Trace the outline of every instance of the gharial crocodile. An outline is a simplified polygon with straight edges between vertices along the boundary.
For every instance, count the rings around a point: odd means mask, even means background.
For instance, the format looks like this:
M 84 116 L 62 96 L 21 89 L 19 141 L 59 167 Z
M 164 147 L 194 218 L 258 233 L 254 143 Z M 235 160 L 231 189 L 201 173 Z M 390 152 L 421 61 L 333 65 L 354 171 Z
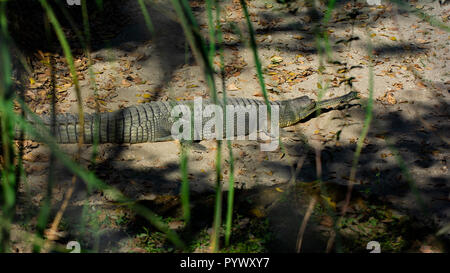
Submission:
M 189 101 L 157 101 L 128 107 L 112 112 L 98 113 L 97 120 L 99 143 L 136 143 L 165 141 L 172 140 L 171 134 L 171 130 L 174 120 L 171 116 L 172 107 L 176 105 L 187 105 L 192 108 L 193 100 Z M 271 106 L 279 105 L 279 123 L 280 127 L 288 127 L 307 117 L 319 109 L 339 106 L 347 103 L 354 99 L 358 98 L 358 92 L 350 92 L 345 95 L 338 97 L 317 102 L 306 96 L 280 101 L 270 101 Z M 55 116 L 54 131 L 54 137 L 58 143 L 77 143 L 80 132 L 80 128 L 78 116 L 74 114 L 59 114 Z M 85 144 L 93 143 L 94 139 L 94 127 L 96 116 L 91 114 L 84 114 L 84 133 L 83 140 Z M 265 105 L 265 101 L 245 98 L 227 98 L 227 105 L 240 106 L 256 105 L 255 106 Z M 50 115 L 45 115 L 41 118 L 45 126 L 50 128 L 52 119 Z M 33 137 L 25 136 L 26 139 L 33 139 Z M 205 100 L 207 104 L 212 100 Z M 32 123 L 32 119 L 27 119 Z

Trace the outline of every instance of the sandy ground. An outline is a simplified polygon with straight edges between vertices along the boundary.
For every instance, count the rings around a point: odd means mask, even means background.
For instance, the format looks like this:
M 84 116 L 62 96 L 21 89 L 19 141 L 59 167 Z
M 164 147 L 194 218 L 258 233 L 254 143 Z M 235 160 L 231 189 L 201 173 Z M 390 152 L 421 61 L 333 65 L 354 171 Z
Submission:
M 265 78 L 271 99 L 278 100 L 307 95 L 315 100 L 318 95 L 318 84 L 329 87 L 323 98 L 329 98 L 347 93 L 351 88 L 346 82 L 351 81 L 353 88 L 361 93 L 361 105 L 354 104 L 346 108 L 326 111 L 317 117 L 310 118 L 294 126 L 282 130 L 281 136 L 285 151 L 261 152 L 257 141 L 233 141 L 236 189 L 248 189 L 284 185 L 295 177 L 297 183 L 317 180 L 317 168 L 321 169 L 322 180 L 339 185 L 347 185 L 354 153 L 364 122 L 366 101 L 368 97 L 369 67 L 368 44 L 373 48 L 374 102 L 372 123 L 358 165 L 356 191 L 363 189 L 397 210 L 431 222 L 441 228 L 450 223 L 449 144 L 449 34 L 391 5 L 375 6 L 338 2 L 328 30 L 334 63 L 329 63 L 317 52 L 313 30 L 314 16 L 303 6 L 287 8 L 276 2 L 251 1 L 250 9 L 258 43 L 259 56 L 266 71 Z M 130 15 L 130 22 L 111 42 L 109 47 L 96 48 L 92 54 L 94 61 L 93 69 L 100 96 L 105 100 L 101 110 L 108 111 L 151 100 L 188 99 L 197 96 L 207 97 L 208 93 L 201 69 L 195 63 L 192 56 L 186 58 L 184 37 L 181 27 L 160 11 L 166 8 L 162 5 L 149 9 L 156 31 L 156 38 L 151 38 L 137 6 L 131 5 L 124 6 L 123 12 Z M 118 146 L 111 144 L 100 145 L 98 175 L 105 181 L 121 190 L 128 196 L 141 200 L 151 200 L 160 195 L 175 195 L 179 193 L 180 183 L 179 161 L 180 145 L 175 141 L 159 143 L 150 143 Z M 234 97 L 261 98 L 252 52 L 230 31 L 225 31 L 225 61 L 227 65 L 226 83 L 228 95 Z M 212 192 L 215 186 L 214 167 L 216 148 L 215 141 L 203 141 L 189 150 L 190 189 L 196 193 Z M 27 187 L 35 205 L 42 200 L 48 173 L 48 153 L 44 145 L 36 145 L 26 157 Z M 225 1 L 222 21 L 228 30 L 228 22 L 235 22 L 247 34 L 242 14 L 237 1 Z M 448 20 L 450 8 L 436 3 L 417 3 L 418 7 L 441 20 Z M 59 202 L 71 179 L 70 173 L 58 165 L 55 195 Z M 92 112 L 92 92 L 87 69 L 80 84 L 86 111 Z M 59 111 L 76 112 L 75 95 L 71 86 L 65 100 L 57 104 Z M 86 200 L 86 190 L 79 186 L 72 200 L 72 206 L 82 205 Z M 108 200 L 108 196 L 95 194 L 88 197 L 89 204 L 102 206 Z M 224 189 L 228 187 L 228 152 L 225 148 L 223 182 Z M 203 5 L 194 6 L 206 34 L 207 32 Z M 81 162 L 88 166 L 92 148 L 85 145 Z M 75 153 L 77 145 L 63 145 L 70 155 Z M 418 196 L 411 191 L 410 182 L 418 189 Z M 393 148 L 399 152 L 400 157 L 394 157 Z M 424 207 L 428 212 L 422 218 Z M 319 72 L 320 63 L 325 67 Z

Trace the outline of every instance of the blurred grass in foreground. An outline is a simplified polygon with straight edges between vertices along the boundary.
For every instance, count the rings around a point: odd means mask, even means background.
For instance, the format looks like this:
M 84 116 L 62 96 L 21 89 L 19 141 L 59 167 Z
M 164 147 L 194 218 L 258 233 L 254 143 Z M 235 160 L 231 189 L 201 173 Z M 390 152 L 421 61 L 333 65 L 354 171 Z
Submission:
M 0 123 L 2 152 L 1 175 L 0 252 L 10 252 L 10 232 L 17 204 L 18 188 L 24 174 L 21 156 L 14 141 L 16 126 L 26 132 L 43 140 L 50 149 L 53 157 L 64 164 L 74 175 L 73 183 L 80 180 L 86 184 L 90 192 L 97 190 L 108 192 L 116 202 L 124 205 L 141 216 L 158 229 L 181 251 L 185 248 L 185 244 L 178 234 L 169 228 L 161 218 L 149 209 L 124 196 L 121 192 L 98 179 L 93 172 L 86 169 L 77 163 L 77 155 L 74 160 L 63 153 L 49 132 L 39 135 L 44 130 L 37 130 L 26 121 L 23 116 L 14 111 L 14 102 L 18 103 L 23 111 L 35 121 L 38 128 L 43 127 L 38 118 L 17 95 L 13 89 L 11 65 L 12 61 L 10 49 L 14 46 L 8 30 L 8 24 L 6 11 L 7 1 L 0 1 L 0 54 L 1 58 L 0 69 Z M 221 14 L 221 1 L 213 0 L 205 0 L 208 28 L 208 37 L 202 37 L 199 24 L 187 0 L 170 0 L 197 63 L 201 65 L 212 100 L 218 104 L 219 98 L 215 78 L 220 73 L 223 104 L 227 102 L 225 78 L 224 42 L 220 18 Z M 53 1 L 38 0 L 42 7 L 63 51 L 75 88 L 81 130 L 78 144 L 80 148 L 83 141 L 83 108 L 78 77 L 71 48 L 61 25 L 52 6 Z M 220 252 L 220 243 L 222 223 L 222 149 L 223 143 L 218 139 L 215 167 L 216 189 L 214 210 L 213 229 L 210 239 L 210 252 Z M 26 235 L 34 243 L 34 252 L 49 251 L 44 247 L 50 245 L 54 251 L 64 251 L 60 245 L 45 239 L 44 231 L 50 222 L 50 211 L 52 183 L 49 175 L 49 187 L 47 196 L 39 211 L 38 233 Z M 270 106 L 256 40 L 246 0 L 239 0 L 249 34 L 249 45 L 254 59 L 257 78 L 270 115 Z M 370 128 L 373 104 L 373 71 L 370 65 L 369 88 L 369 99 L 367 104 L 363 128 L 355 150 L 353 163 L 350 172 L 350 183 L 348 189 L 347 204 L 351 196 L 352 183 L 356 175 L 358 160 L 362 150 L 362 144 Z M 225 246 L 230 246 L 232 235 L 234 196 L 234 162 L 231 141 L 227 139 L 227 146 L 229 154 L 229 184 L 225 217 Z M 75 24 L 71 24 L 89 60 L 90 85 L 95 95 L 97 91 L 90 53 L 91 47 L 90 19 L 87 8 L 88 1 L 82 0 L 83 31 L 76 29 Z M 188 144 L 181 146 L 180 169 L 182 179 L 181 200 L 185 224 L 189 226 L 191 218 L 190 211 L 188 164 Z M 328 61 L 332 60 L 332 51 L 328 38 L 326 29 L 316 28 L 316 43 L 321 60 L 324 53 Z M 412 8 L 402 1 L 394 1 L 399 6 L 420 17 L 429 23 L 449 32 L 448 26 L 420 10 Z M 147 10 L 146 4 L 152 5 L 152 1 L 136 0 L 142 12 L 147 28 L 155 39 L 155 31 L 151 16 Z M 405 164 L 396 151 L 396 159 L 402 170 L 407 176 L 410 186 L 420 202 L 419 194 Z M 329 1 L 325 16 L 322 21 L 322 25 L 327 25 L 335 8 L 335 1 Z M 96 124 L 96 135 L 92 158 L 95 162 L 98 141 L 98 128 Z M 215 71 L 213 64 L 217 52 L 219 55 L 220 71 Z M 319 82 L 319 100 L 328 89 Z M 104 4 L 102 0 L 97 0 L 96 4 L 101 10 Z M 334 220 L 335 236 L 340 222 Z M 56 221 L 53 228 L 57 230 L 60 222 Z M 395 147 L 388 143 L 391 150 L 395 151 Z M 329 244 L 333 245 L 334 237 L 332 237 Z M 372 52 L 369 46 L 368 53 Z M 233 26 L 239 31 L 239 27 Z

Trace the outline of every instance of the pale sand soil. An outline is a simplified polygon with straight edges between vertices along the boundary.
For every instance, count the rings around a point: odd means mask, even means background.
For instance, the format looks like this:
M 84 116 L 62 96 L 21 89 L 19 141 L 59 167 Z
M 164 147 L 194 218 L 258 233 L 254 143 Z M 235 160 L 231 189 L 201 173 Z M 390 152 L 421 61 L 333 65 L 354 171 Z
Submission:
M 399 13 L 395 7 L 381 8 L 364 6 L 357 9 L 363 13 L 354 20 L 335 21 L 351 12 L 340 4 L 332 17 L 329 35 L 334 58 L 343 65 L 324 62 L 325 69 L 321 76 L 318 72 L 320 57 L 316 49 L 311 20 L 306 7 L 299 7 L 295 16 L 284 8 L 276 11 L 282 5 L 272 4 L 274 10 L 266 7 L 264 1 L 253 1 L 249 10 L 254 14 L 259 54 L 263 67 L 270 65 L 272 55 L 283 58 L 273 75 L 265 74 L 266 83 L 275 87 L 280 93 L 270 92 L 270 99 L 278 100 L 306 95 L 314 99 L 318 96 L 317 83 L 354 77 L 353 87 L 362 95 L 361 104 L 365 104 L 369 94 L 368 88 L 369 74 L 367 46 L 370 38 L 374 52 L 374 115 L 358 166 L 356 190 L 369 188 L 371 193 L 391 207 L 408 215 L 431 220 L 441 228 L 450 223 L 449 144 L 449 47 L 450 35 L 411 14 Z M 195 65 L 192 58 L 185 64 L 185 43 L 181 28 L 173 21 L 154 10 L 150 10 L 158 38 L 151 40 L 137 6 L 124 6 L 124 12 L 131 14 L 132 21 L 112 42 L 112 47 L 96 50 L 92 55 L 95 60 L 94 69 L 100 94 L 114 92 L 118 95 L 109 100 L 105 106 L 109 110 L 140 103 L 146 98 L 151 100 L 188 98 L 209 95 L 199 66 Z M 300 159 L 305 161 L 297 177 L 298 183 L 317 180 L 315 150 L 320 150 L 323 181 L 347 186 L 354 152 L 364 121 L 365 109 L 355 104 L 348 108 L 326 111 L 318 117 L 310 118 L 281 132 L 286 151 L 260 152 L 258 141 L 233 141 L 236 188 L 243 189 L 282 185 L 292 180 L 293 168 Z M 180 145 L 177 141 L 116 146 L 111 144 L 100 145 L 98 175 L 107 183 L 115 186 L 130 197 L 143 200 L 152 200 L 157 195 L 175 195 L 179 193 L 181 178 L 179 168 Z M 251 51 L 234 35 L 226 34 L 225 63 L 241 64 L 240 73 L 227 77 L 228 96 L 255 98 L 260 91 Z M 204 149 L 193 146 L 189 153 L 190 188 L 194 193 L 213 192 L 215 185 L 214 171 L 215 141 L 200 141 Z M 26 161 L 28 186 L 34 205 L 42 199 L 46 184 L 48 157 L 43 156 L 43 160 Z M 406 178 L 386 142 L 389 138 L 399 152 L 429 212 L 422 218 L 420 203 L 410 189 Z M 72 176 L 58 165 L 56 197 L 60 200 Z M 449 16 L 450 8 L 433 3 L 423 5 L 423 10 L 441 20 Z M 296 81 L 277 84 L 275 76 L 290 73 L 302 73 L 309 70 L 313 72 Z M 64 111 L 76 112 L 75 94 L 71 88 L 68 98 L 57 106 Z M 351 88 L 343 83 L 338 87 L 329 88 L 323 98 L 329 98 L 347 93 Z M 86 193 L 81 185 L 75 193 L 72 205 L 74 210 L 85 203 Z M 90 205 L 107 207 L 107 197 L 95 193 L 87 198 Z M 82 95 L 85 99 L 92 95 L 86 70 L 86 79 L 81 82 Z M 122 80 L 131 74 L 139 76 L 146 84 L 129 81 L 129 87 L 124 87 Z M 92 146 L 84 146 L 81 163 L 88 164 L 92 150 Z M 224 11 L 229 21 L 240 17 L 232 8 Z M 32 151 L 33 155 L 48 154 L 43 144 Z M 77 145 L 63 145 L 70 155 L 75 153 Z M 206 22 L 202 8 L 197 8 L 196 12 L 202 22 Z M 223 175 L 223 187 L 228 189 L 228 169 Z M 115 86 L 112 91 L 101 90 L 109 81 Z M 346 43 L 335 43 L 353 37 L 360 38 Z M 225 148 L 224 160 L 229 159 Z M 85 111 L 94 111 L 86 106 Z M 237 4 L 227 3 L 230 7 Z

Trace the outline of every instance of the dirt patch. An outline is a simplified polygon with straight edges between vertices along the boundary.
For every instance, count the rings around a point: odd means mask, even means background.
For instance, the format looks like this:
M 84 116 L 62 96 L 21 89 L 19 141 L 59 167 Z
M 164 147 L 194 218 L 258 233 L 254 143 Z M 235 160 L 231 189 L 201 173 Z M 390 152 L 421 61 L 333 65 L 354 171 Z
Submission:
M 327 29 L 332 54 L 330 58 L 317 51 L 314 29 L 319 26 L 326 7 L 318 0 L 315 9 L 302 3 L 284 4 L 257 0 L 248 2 L 270 100 L 280 100 L 306 95 L 316 100 L 321 90 L 326 88 L 323 99 L 345 94 L 350 90 L 358 90 L 362 98 L 360 104 L 326 111 L 280 132 L 284 148 L 269 153 L 260 151 L 259 143 L 254 141 L 232 141 L 235 161 L 235 188 L 247 193 L 257 189 L 276 189 L 294 181 L 299 184 L 320 180 L 346 189 L 355 150 L 364 122 L 370 79 L 370 64 L 373 64 L 373 120 L 357 167 L 355 193 L 364 195 L 365 200 L 376 200 L 390 209 L 367 209 L 362 219 L 356 210 L 350 217 L 364 224 L 362 228 L 367 234 L 354 240 L 360 245 L 342 245 L 345 251 L 364 251 L 365 240 L 377 238 L 367 235 L 379 228 L 388 234 L 392 215 L 376 216 L 375 212 L 393 210 L 410 218 L 409 223 L 423 222 L 431 237 L 450 223 L 450 186 L 448 178 L 449 139 L 445 132 L 449 132 L 449 34 L 417 17 L 393 5 L 371 6 L 364 2 L 338 2 Z M 84 109 L 88 112 L 95 112 L 95 98 L 100 102 L 100 111 L 111 111 L 131 105 L 157 100 L 191 99 L 196 96 L 208 97 L 208 93 L 201 69 L 187 50 L 181 26 L 169 15 L 174 13 L 163 4 L 157 4 L 149 10 L 156 32 L 154 38 L 150 35 L 135 0 L 122 6 L 122 13 L 129 15 L 127 26 L 104 46 L 92 52 L 94 77 L 99 93 L 94 96 L 85 56 L 78 59 Z M 162 196 L 177 196 L 180 191 L 181 176 L 179 168 L 180 144 L 172 142 L 127 145 L 100 144 L 95 167 L 91 165 L 92 146 L 83 146 L 81 163 L 92 168 L 103 181 L 117 188 L 133 199 L 152 202 Z M 227 94 L 232 97 L 261 98 L 252 52 L 233 30 L 233 23 L 247 36 L 242 11 L 236 1 L 224 1 L 221 21 L 224 30 Z M 189 172 L 190 188 L 194 194 L 206 194 L 215 190 L 214 165 L 217 145 L 212 141 L 200 141 L 201 148 L 191 147 L 189 151 Z M 32 144 L 25 149 L 27 183 L 21 186 L 22 194 L 33 197 L 29 206 L 37 210 L 43 197 L 48 174 L 49 151 L 42 145 Z M 285 236 L 282 242 L 294 242 L 306 205 L 298 207 L 288 203 L 277 208 L 253 203 L 254 207 L 276 223 L 272 227 L 276 236 Z M 51 54 L 42 53 L 40 66 L 36 65 L 31 84 L 26 91 L 28 102 L 39 114 L 50 111 L 46 90 L 52 83 L 48 80 L 45 59 L 63 62 Z M 71 203 L 76 213 L 66 215 L 67 219 L 79 216 L 85 204 L 107 214 L 114 210 L 105 194 L 88 192 L 84 186 L 78 186 Z M 55 79 L 58 86 L 62 86 L 56 112 L 77 112 L 76 97 L 66 71 Z M 55 209 L 71 181 L 71 174 L 55 162 Z M 443 21 L 448 21 L 450 9 L 437 3 L 420 4 L 420 9 Z M 390 251 L 405 251 L 409 247 L 414 239 L 409 234 L 401 239 L 390 237 L 386 239 L 391 245 L 383 245 Z M 203 2 L 192 1 L 203 32 L 207 35 L 207 25 Z M 229 165 L 228 151 L 224 149 L 223 168 L 223 188 L 228 189 Z M 121 227 L 104 224 L 112 229 L 110 242 L 122 237 Z M 271 248 L 277 251 L 295 251 L 294 247 L 283 244 Z M 284 210 L 296 213 L 297 225 L 290 225 L 290 213 L 278 213 Z M 76 154 L 76 145 L 63 145 L 69 155 Z M 314 226 L 309 233 L 319 236 L 318 242 L 326 243 L 327 236 L 318 235 Z M 330 225 L 318 213 L 315 222 Z M 350 239 L 354 223 L 350 221 L 346 227 Z M 391 234 L 401 235 L 404 222 L 398 222 L 400 228 Z M 120 250 L 108 245 L 103 251 Z M 305 251 L 320 251 L 307 246 Z M 287 225 L 293 230 L 283 234 Z M 264 190 L 259 190 L 258 195 L 265 196 Z M 446 231 L 440 238 L 450 236 Z M 341 196 L 347 191 L 339 190 Z

